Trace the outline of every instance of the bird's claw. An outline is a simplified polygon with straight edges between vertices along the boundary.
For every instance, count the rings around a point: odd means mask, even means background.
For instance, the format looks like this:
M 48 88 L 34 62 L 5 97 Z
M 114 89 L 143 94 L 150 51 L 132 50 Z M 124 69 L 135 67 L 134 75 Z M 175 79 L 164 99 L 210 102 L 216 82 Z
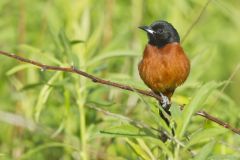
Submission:
M 160 95 L 162 99 L 161 104 L 163 108 L 164 109 L 170 108 L 169 107 L 171 104 L 167 96 L 164 96 L 161 92 Z

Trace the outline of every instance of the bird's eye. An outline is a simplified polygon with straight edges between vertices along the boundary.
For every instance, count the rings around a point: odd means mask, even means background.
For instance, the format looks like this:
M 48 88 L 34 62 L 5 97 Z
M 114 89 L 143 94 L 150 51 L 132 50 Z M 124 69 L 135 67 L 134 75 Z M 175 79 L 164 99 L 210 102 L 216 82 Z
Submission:
M 163 31 L 163 29 L 158 29 L 157 32 L 159 34 L 161 34 Z

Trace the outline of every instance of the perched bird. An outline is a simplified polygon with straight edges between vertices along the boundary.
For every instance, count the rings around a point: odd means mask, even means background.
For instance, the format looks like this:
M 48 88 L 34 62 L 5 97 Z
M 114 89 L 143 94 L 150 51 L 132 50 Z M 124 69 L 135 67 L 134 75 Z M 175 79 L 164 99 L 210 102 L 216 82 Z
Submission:
M 178 33 L 174 27 L 169 23 L 165 21 L 161 20 L 153 23 L 149 26 L 140 26 L 139 28 L 147 32 L 148 38 L 149 41 L 144 50 L 142 59 L 138 66 L 139 73 L 141 78 L 144 82 L 154 93 L 159 95 L 162 97 L 162 101 L 160 103 L 165 111 L 170 115 L 169 109 L 171 104 L 171 98 L 176 88 L 184 82 L 187 78 L 189 74 L 190 70 L 190 64 L 189 60 L 184 52 L 184 51 L 180 44 L 180 38 Z M 169 123 L 166 119 L 164 120 Z

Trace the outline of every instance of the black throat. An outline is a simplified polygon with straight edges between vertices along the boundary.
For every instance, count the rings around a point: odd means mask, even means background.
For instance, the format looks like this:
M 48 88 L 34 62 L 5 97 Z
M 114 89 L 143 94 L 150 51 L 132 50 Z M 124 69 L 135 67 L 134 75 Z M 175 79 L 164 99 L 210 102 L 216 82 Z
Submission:
M 177 37 L 171 37 L 170 39 L 164 40 L 160 40 L 153 38 L 155 37 L 150 37 L 149 35 L 149 39 L 148 43 L 159 48 L 161 48 L 170 43 L 174 43 L 175 42 L 180 43 L 180 39 Z

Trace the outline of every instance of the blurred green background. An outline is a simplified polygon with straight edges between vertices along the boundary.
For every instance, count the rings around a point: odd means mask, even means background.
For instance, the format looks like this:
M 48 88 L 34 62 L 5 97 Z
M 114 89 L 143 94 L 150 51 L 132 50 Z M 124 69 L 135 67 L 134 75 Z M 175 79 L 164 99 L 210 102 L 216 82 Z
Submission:
M 110 87 L 96 84 L 84 78 L 74 74 L 41 70 L 29 64 L 20 63 L 15 60 L 0 55 L 0 77 L 0 159 L 33 159 L 37 160 L 50 159 L 84 159 L 102 160 L 147 159 L 207 159 L 211 160 L 228 159 L 240 159 L 240 136 L 203 118 L 192 115 L 198 110 L 202 109 L 239 129 L 240 108 L 239 87 L 240 76 L 239 72 L 240 48 L 240 0 L 210 0 L 203 13 L 199 18 L 199 16 L 207 1 L 187 0 L 37 0 L 20 0 L 16 1 L 0 0 L 0 49 L 9 52 L 50 65 L 61 66 L 73 66 L 102 78 L 140 88 L 147 89 L 139 77 L 137 67 L 147 40 L 146 35 L 136 27 L 143 25 L 148 25 L 157 20 L 166 20 L 173 24 L 183 39 L 182 46 L 191 60 L 191 73 L 186 83 L 178 89 L 173 98 L 172 115 L 172 121 L 177 123 L 176 135 L 174 139 L 163 144 L 159 139 L 159 134 L 150 127 L 165 129 L 171 135 L 170 129 L 166 127 L 158 115 L 157 102 L 152 98 Z M 188 104 L 182 114 L 179 110 L 177 104 Z M 193 24 L 195 25 L 185 38 L 186 33 Z

